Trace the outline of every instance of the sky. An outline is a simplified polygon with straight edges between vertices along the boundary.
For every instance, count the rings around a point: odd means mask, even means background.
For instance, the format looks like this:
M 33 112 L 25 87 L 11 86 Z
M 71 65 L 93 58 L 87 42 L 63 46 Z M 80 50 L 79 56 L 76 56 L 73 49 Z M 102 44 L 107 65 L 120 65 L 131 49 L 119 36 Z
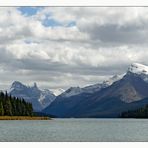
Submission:
M 0 10 L 0 89 L 8 89 L 13 81 L 18 81 L 31 86 L 35 81 L 41 88 L 56 89 L 60 88 L 67 89 L 72 86 L 78 86 L 82 87 L 87 85 L 99 83 L 107 79 L 113 75 L 125 73 L 130 64 L 135 62 L 148 65 L 148 8 L 138 7 L 1 7 Z

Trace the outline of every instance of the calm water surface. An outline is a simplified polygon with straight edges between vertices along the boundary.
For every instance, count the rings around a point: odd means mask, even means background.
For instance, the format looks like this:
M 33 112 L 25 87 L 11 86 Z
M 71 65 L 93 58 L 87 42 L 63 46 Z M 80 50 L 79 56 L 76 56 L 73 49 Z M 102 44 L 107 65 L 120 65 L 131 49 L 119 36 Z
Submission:
M 21 141 L 28 142 L 69 142 L 67 141 L 74 142 L 101 142 L 106 141 L 104 142 L 119 141 L 148 141 L 148 119 L 52 119 L 54 120 L 38 121 L 0 121 L 0 141 L 11 142 L 9 141 L 19 142 L 23 142 Z

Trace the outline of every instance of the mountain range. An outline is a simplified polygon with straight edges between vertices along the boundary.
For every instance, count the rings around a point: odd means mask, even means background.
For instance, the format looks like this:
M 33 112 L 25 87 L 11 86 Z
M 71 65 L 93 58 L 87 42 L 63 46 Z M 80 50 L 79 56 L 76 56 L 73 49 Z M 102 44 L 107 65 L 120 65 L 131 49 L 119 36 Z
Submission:
M 121 113 L 128 110 L 133 110 L 141 107 L 148 103 L 148 67 L 144 65 L 138 63 L 134 63 L 129 66 L 129 67 L 125 74 L 121 76 L 115 76 L 108 80 L 101 83 L 89 86 L 83 88 L 77 87 L 72 87 L 70 88 L 60 95 L 56 97 L 56 99 L 48 106 L 42 111 L 44 113 L 53 115 L 57 117 L 67 118 L 72 117 L 80 118 L 97 117 L 116 117 L 120 116 Z
M 26 101 L 32 103 L 34 111 L 40 111 L 47 107 L 56 97 L 54 94 L 54 93 L 47 89 L 42 89 L 44 90 L 39 89 L 36 83 L 35 82 L 33 86 L 27 86 L 21 83 L 21 82 L 20 82 L 17 81 L 13 82 L 9 90 L 8 89 L 8 93 L 12 95 L 13 96 L 20 98 L 22 98 Z

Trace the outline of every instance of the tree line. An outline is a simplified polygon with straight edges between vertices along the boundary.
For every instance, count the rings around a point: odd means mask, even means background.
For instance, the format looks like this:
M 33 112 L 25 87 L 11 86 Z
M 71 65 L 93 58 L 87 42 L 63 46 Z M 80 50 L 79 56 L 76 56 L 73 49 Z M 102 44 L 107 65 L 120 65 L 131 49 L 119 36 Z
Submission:
M 145 105 L 145 106 L 138 109 L 132 111 L 128 111 L 121 113 L 121 116 L 119 117 L 124 118 L 148 118 L 148 105 Z
M 0 92 L 0 116 L 33 116 L 33 108 L 31 103 L 27 102 L 23 99 L 21 99 L 7 94 L 9 93 Z

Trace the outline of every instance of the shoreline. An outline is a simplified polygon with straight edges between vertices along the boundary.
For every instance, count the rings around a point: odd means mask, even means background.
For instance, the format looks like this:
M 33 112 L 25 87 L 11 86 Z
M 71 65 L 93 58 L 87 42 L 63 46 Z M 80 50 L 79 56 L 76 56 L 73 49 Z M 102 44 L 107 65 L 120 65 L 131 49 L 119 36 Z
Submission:
M 30 117 L 32 116 L 0 116 L 0 120 L 51 120 L 51 118 L 50 117 L 46 117 L 34 116 Z

